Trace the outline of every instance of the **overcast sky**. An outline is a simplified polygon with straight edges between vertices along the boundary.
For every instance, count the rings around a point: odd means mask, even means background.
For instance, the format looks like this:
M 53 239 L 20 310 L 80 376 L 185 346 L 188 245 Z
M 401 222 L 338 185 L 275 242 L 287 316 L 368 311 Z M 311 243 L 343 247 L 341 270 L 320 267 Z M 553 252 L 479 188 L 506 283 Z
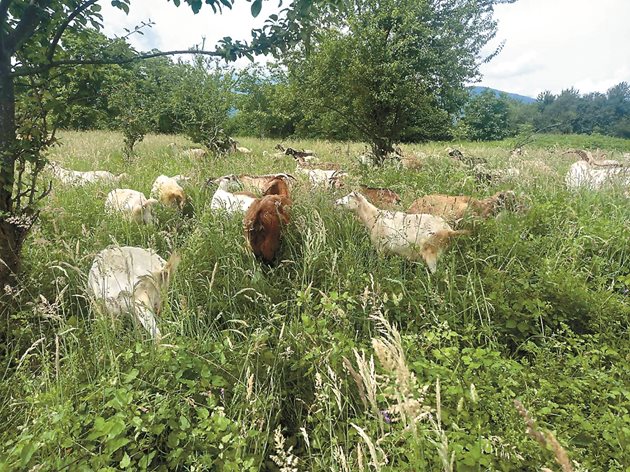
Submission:
M 519 0 L 515 3 L 496 6 L 496 16 L 499 21 L 499 30 L 493 46 L 505 40 L 505 47 L 493 61 L 482 66 L 483 79 L 480 84 L 502 90 L 534 97 L 544 89 L 557 93 L 573 85 L 583 93 L 597 91 L 604 92 L 610 87 L 622 81 L 630 81 L 630 0 Z M 164 0 L 132 0 L 129 16 L 112 8 L 109 1 L 103 2 L 106 35 L 124 34 L 123 28 L 132 28 L 143 20 L 151 19 L 156 24 L 142 36 L 133 35 L 131 42 L 138 50 L 157 49 L 186 49 L 201 42 L 204 35 L 208 46 L 225 36 L 231 36 L 235 39 L 248 39 L 251 27 L 260 27 L 267 16 L 277 10 L 277 1 L 263 2 L 263 11 L 257 20 L 252 18 L 249 9 L 251 4 L 242 0 L 237 0 L 233 11 L 225 10 L 221 16 L 215 15 L 206 7 L 197 15 L 193 15 L 190 9 L 183 6 L 178 8 Z

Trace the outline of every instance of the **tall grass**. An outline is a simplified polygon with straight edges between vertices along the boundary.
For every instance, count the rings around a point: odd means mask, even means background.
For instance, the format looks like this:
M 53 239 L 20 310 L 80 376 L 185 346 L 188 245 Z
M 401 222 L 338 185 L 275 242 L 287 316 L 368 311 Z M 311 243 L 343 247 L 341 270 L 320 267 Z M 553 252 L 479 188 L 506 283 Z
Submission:
M 264 267 L 247 251 L 241 219 L 210 211 L 209 178 L 230 173 L 294 172 L 293 159 L 274 156 L 274 141 L 241 138 L 252 154 L 194 161 L 167 146 L 175 141 L 180 149 L 190 144 L 179 136 L 147 136 L 131 163 L 122 159 L 122 136 L 105 132 L 65 133 L 48 157 L 74 170 L 103 169 L 130 174 L 122 185 L 148 193 L 156 175 L 189 174 L 190 215 L 161 209 L 156 227 L 140 227 L 103 213 L 106 186 L 71 188 L 56 184 L 26 245 L 20 284 L 6 290 L 10 308 L 3 319 L 4 340 L 0 411 L 5 427 L 0 437 L 0 470 L 81 470 L 111 468 L 257 470 L 527 470 L 554 465 L 554 456 L 529 440 L 512 399 L 520 398 L 565 446 L 571 458 L 590 470 L 622 470 L 630 458 L 628 347 L 630 271 L 630 205 L 621 190 L 566 192 L 563 177 L 575 157 L 561 152 L 578 144 L 577 138 L 544 137 L 529 147 L 526 157 L 510 158 L 511 142 L 495 144 L 456 143 L 463 152 L 487 159 L 490 169 L 520 168 L 520 177 L 484 184 L 446 155 L 444 143 L 405 146 L 406 151 L 426 155 L 421 171 L 362 168 L 353 158 L 363 150 L 363 144 L 292 140 L 284 145 L 315 149 L 322 160 L 339 162 L 352 174 L 347 188 L 333 193 L 298 184 L 278 264 Z M 357 218 L 333 207 L 333 201 L 359 183 L 392 188 L 401 195 L 404 209 L 417 197 L 429 193 L 487 195 L 510 188 L 518 194 L 523 208 L 474 225 L 474 236 L 460 240 L 444 254 L 433 277 L 423 265 L 377 254 Z M 96 318 L 85 297 L 85 277 L 96 253 L 111 244 L 151 247 L 164 257 L 177 248 L 183 257 L 158 322 L 169 346 L 157 347 L 125 317 L 113 322 Z M 627 142 L 605 142 L 616 154 L 627 148 Z

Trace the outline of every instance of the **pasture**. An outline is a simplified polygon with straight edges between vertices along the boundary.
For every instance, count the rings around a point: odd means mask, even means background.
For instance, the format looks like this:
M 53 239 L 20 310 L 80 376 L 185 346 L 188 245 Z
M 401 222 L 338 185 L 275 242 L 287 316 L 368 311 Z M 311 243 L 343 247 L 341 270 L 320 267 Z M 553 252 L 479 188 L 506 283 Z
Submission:
M 526 156 L 510 157 L 511 144 L 437 143 L 402 146 L 406 153 L 423 153 L 421 169 L 367 168 L 356 161 L 363 144 L 316 141 L 284 142 L 288 147 L 313 149 L 322 161 L 338 163 L 350 174 L 343 189 L 313 189 L 304 181 L 292 187 L 291 222 L 285 230 L 278 262 L 270 268 L 256 260 L 246 246 L 242 218 L 209 211 L 214 188 L 206 181 L 227 174 L 296 173 L 292 157 L 274 155 L 275 141 L 243 138 L 238 142 L 253 152 L 218 158 L 192 158 L 177 150 L 191 144 L 179 136 L 147 136 L 130 162 L 123 160 L 121 135 L 104 132 L 63 132 L 48 158 L 74 170 L 106 170 L 129 175 L 121 185 L 149 194 L 154 179 L 161 174 L 191 176 L 184 188 L 190 200 L 183 214 L 172 208 L 159 208 L 155 226 L 141 226 L 104 213 L 104 201 L 112 186 L 98 184 L 76 188 L 56 183 L 25 246 L 20 284 L 4 293 L 11 311 L 5 322 L 12 335 L 2 352 L 0 470 L 217 470 L 456 471 L 558 470 L 623 471 L 630 467 L 630 201 L 621 189 L 566 191 L 563 176 L 578 156 L 564 153 L 569 148 L 602 147 L 613 160 L 630 150 L 629 140 L 543 136 L 526 147 Z M 433 275 L 424 264 L 376 253 L 366 230 L 353 213 L 332 205 L 360 184 L 390 188 L 400 195 L 402 212 L 418 197 L 433 193 L 486 197 L 504 189 L 516 192 L 518 208 L 470 225 L 473 235 L 458 238 L 442 256 Z M 150 247 L 165 258 L 176 249 L 182 257 L 158 320 L 163 345 L 156 346 L 127 316 L 114 320 L 97 318 L 85 295 L 87 273 L 96 254 L 109 245 Z M 447 145 L 487 161 L 489 170 L 519 169 L 518 175 L 500 172 L 494 181 L 482 182 L 445 152 Z M 560 454 L 551 441 L 546 448 L 530 437 L 513 400 L 521 401 L 541 431 L 551 431 L 573 464 L 555 463 Z

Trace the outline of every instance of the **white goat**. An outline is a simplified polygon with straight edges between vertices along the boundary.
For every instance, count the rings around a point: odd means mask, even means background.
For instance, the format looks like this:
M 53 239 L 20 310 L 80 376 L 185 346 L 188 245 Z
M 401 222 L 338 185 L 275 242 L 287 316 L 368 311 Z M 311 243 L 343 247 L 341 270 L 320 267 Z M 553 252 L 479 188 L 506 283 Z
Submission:
M 321 186 L 327 188 L 336 188 L 340 187 L 341 179 L 349 174 L 336 170 L 312 169 L 307 169 L 302 167 L 298 164 L 296 169 L 296 173 L 305 175 L 313 186 Z
M 184 151 L 183 150 L 183 155 L 190 158 L 195 159 L 200 159 L 206 157 L 207 153 L 208 152 L 204 149 L 198 148 L 191 148 Z
M 238 212 L 245 212 L 257 198 L 248 195 L 229 192 L 229 186 L 232 181 L 238 180 L 236 176 L 224 176 L 213 182 L 220 184 L 213 196 L 211 202 L 211 210 L 218 210 L 222 209 L 231 214 Z
M 175 178 L 169 177 L 165 175 L 161 175 L 156 178 L 153 184 L 151 191 L 151 197 L 156 198 L 165 206 L 176 207 L 183 210 L 186 200 L 186 196 L 184 191 Z
M 161 334 L 156 322 L 155 315 L 159 313 L 162 303 L 162 294 L 168 286 L 180 259 L 178 253 L 173 253 L 167 262 L 153 251 L 137 247 L 112 247 L 102 251 L 97 255 L 89 272 L 88 279 L 88 293 L 92 302 L 102 309 L 104 313 L 114 317 L 122 314 L 129 313 L 147 330 L 156 342 L 160 342 Z
M 365 196 L 358 192 L 353 192 L 336 201 L 336 205 L 355 211 L 364 225 L 369 231 L 371 241 L 378 251 L 386 253 L 394 253 L 413 261 L 421 259 L 425 261 L 431 273 L 436 271 L 437 260 L 452 237 L 471 233 L 467 231 L 454 231 L 443 218 L 427 214 L 409 214 L 400 212 L 381 210 L 370 203 Z
M 593 165 L 586 161 L 582 160 L 572 164 L 565 178 L 566 185 L 570 189 L 577 189 L 581 187 L 585 187 L 592 190 L 598 190 L 607 185 L 613 185 L 617 183 L 625 187 L 630 187 L 630 167 L 608 166 L 603 166 Z
M 122 179 L 128 176 L 124 173 L 117 176 L 111 172 L 105 171 L 85 171 L 85 172 L 66 169 L 54 162 L 50 162 L 52 174 L 64 184 L 76 186 L 82 186 L 94 183 L 102 182 L 104 183 L 115 184 L 119 183 L 121 179 Z
M 118 212 L 122 213 L 129 219 L 138 223 L 153 224 L 153 208 L 158 202 L 155 198 L 147 199 L 144 194 L 138 191 L 130 189 L 114 189 L 107 196 L 105 204 L 106 211 L 111 213 Z

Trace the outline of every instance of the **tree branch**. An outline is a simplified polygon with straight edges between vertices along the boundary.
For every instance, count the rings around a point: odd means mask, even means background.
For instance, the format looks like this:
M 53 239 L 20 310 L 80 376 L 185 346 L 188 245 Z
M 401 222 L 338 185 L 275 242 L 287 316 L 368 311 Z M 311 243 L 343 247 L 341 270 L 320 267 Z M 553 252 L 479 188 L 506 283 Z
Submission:
M 143 60 L 152 58 L 172 55 L 193 54 L 217 57 L 224 57 L 224 53 L 220 51 L 192 50 L 175 50 L 171 51 L 161 51 L 150 53 L 136 55 L 132 57 L 122 58 L 109 58 L 79 59 L 73 59 L 54 61 L 39 67 L 29 68 L 14 71 L 11 75 L 14 77 L 18 77 L 34 75 L 48 70 L 53 68 L 83 65 L 118 65 L 127 64 L 139 60 Z
M 42 5 L 36 3 L 36 0 L 30 0 L 29 4 L 26 8 L 23 15 L 18 24 L 9 36 L 5 44 L 6 52 L 13 55 L 26 40 L 31 37 L 40 22 L 38 16 L 38 12 L 50 4 L 51 0 L 42 1 Z
M 46 57 L 49 62 L 53 61 L 55 50 L 63 34 L 67 28 L 72 22 L 78 16 L 88 8 L 96 3 L 99 0 L 87 0 L 86 2 L 76 8 L 60 26 L 52 40 L 49 47 L 47 52 Z

